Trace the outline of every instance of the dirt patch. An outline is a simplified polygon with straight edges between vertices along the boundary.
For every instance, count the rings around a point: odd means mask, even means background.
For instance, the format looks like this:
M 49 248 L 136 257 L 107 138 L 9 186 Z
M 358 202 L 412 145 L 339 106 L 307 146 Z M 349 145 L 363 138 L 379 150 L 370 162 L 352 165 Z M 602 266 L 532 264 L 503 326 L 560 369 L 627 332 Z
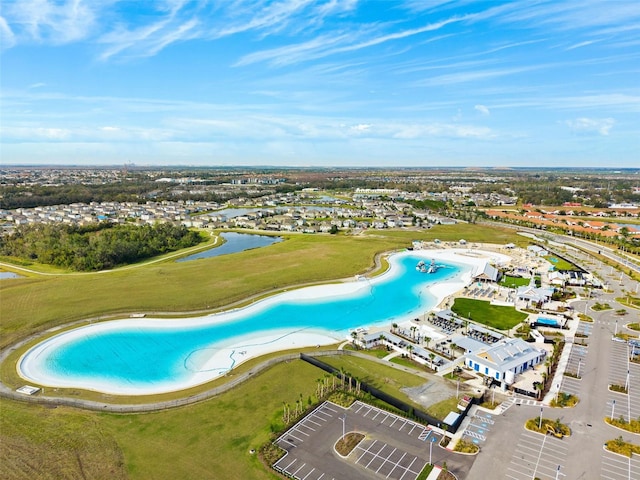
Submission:
M 435 376 L 429 381 L 416 387 L 406 387 L 401 389 L 401 391 L 411 398 L 412 401 L 425 407 L 427 407 L 456 395 L 456 386 L 451 384 L 445 380 L 436 376 Z
M 348 456 L 355 447 L 363 440 L 365 436 L 363 434 L 355 432 L 351 432 L 347 434 L 337 442 L 335 447 L 337 452 L 344 457 Z

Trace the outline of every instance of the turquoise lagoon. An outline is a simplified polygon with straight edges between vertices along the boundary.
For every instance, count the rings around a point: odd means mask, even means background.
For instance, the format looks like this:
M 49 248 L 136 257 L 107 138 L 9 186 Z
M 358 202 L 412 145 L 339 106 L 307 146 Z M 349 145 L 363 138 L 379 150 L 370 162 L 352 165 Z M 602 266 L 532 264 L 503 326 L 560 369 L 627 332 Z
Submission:
M 419 273 L 415 267 L 420 260 L 431 261 L 430 257 L 414 252 L 404 252 L 390 256 L 390 268 L 386 273 L 371 280 L 361 278 L 353 281 L 298 289 L 278 294 L 244 308 L 190 319 L 162 319 L 140 318 L 111 321 L 84 326 L 49 338 L 28 351 L 21 359 L 18 366 L 21 376 L 40 385 L 88 389 L 108 393 L 134 395 L 161 393 L 178 390 L 204 383 L 226 373 L 239 363 L 251 357 L 272 351 L 334 343 L 348 337 L 352 329 L 403 322 L 419 316 L 436 305 L 440 298 L 461 288 L 470 277 L 471 266 L 450 262 L 438 262 L 442 267 L 432 274 Z

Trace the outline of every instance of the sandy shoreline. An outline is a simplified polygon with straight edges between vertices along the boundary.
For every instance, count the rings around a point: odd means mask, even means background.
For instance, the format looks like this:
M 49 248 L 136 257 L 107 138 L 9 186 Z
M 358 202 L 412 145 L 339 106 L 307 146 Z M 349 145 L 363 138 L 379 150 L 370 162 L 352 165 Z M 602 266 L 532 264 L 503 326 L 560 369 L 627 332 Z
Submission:
M 41 361 L 49 350 L 58 348 L 64 343 L 91 334 L 120 329 L 124 320 L 130 328 L 177 329 L 206 324 L 229 322 L 236 318 L 288 299 L 309 300 L 330 297 L 348 296 L 363 288 L 369 288 L 370 284 L 384 281 L 398 272 L 398 267 L 391 263 L 391 268 L 382 275 L 371 280 L 363 279 L 340 283 L 307 287 L 284 292 L 242 308 L 188 319 L 164 319 L 140 318 L 112 321 L 81 327 L 50 338 L 34 347 L 21 358 L 17 366 L 18 374 L 27 380 L 46 387 L 64 387 L 89 389 L 111 394 L 130 395 L 147 395 L 181 390 L 211 381 L 250 359 L 269 353 L 299 348 L 333 344 L 345 339 L 338 337 L 336 332 L 315 329 L 279 330 L 242 335 L 193 352 L 185 361 L 185 368 L 191 371 L 190 375 L 170 382 L 145 385 L 94 379 L 62 378 L 46 374 Z M 393 255 L 416 255 L 429 259 L 465 265 L 465 272 L 456 280 L 445 280 L 429 285 L 429 294 L 436 299 L 436 306 L 471 283 L 474 272 L 483 266 L 489 260 L 502 263 L 511 260 L 508 256 L 490 252 L 483 252 L 479 255 L 468 256 L 469 249 L 438 249 L 409 251 Z M 402 318 L 397 322 L 401 324 L 410 322 L 411 318 Z

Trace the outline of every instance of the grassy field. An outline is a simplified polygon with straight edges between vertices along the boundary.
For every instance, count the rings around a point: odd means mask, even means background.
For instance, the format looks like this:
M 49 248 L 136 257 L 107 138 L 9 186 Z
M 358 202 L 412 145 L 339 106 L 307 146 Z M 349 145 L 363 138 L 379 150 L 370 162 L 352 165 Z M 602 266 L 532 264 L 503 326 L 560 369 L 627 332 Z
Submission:
M 249 450 L 258 447 L 268 440 L 272 428 L 281 428 L 282 402 L 295 403 L 301 393 L 305 400 L 316 391 L 316 379 L 323 377 L 323 372 L 307 363 L 299 360 L 271 368 L 247 383 L 214 399 L 194 405 L 155 413 L 126 415 L 83 412 L 66 408 L 47 409 L 3 400 L 0 418 L 2 437 L 0 444 L 0 478 L 8 479 L 21 478 L 126 478 L 155 479 L 177 478 L 182 479 L 217 478 L 232 479 L 267 479 L 276 477 L 266 470 Z M 24 457 L 16 449 L 26 449 Z M 33 475 L 16 474 L 26 470 Z
M 577 270 L 577 267 L 573 264 L 561 258 L 559 258 L 554 255 L 549 255 L 544 257 L 551 265 L 555 267 L 555 270 L 566 271 L 570 271 Z
M 530 279 L 521 277 L 515 277 L 507 275 L 504 275 L 500 281 L 500 285 L 513 288 L 515 287 L 526 286 L 530 284 Z
M 375 387 L 408 403 L 412 403 L 408 396 L 400 390 L 404 387 L 414 387 L 424 384 L 427 380 L 424 378 L 381 364 L 357 357 L 347 356 L 337 356 L 323 357 L 321 360 L 339 369 L 344 369 L 344 371 L 363 382 Z
M 273 367 L 231 391 L 197 405 L 154 413 L 121 415 L 87 412 L 62 407 L 46 408 L 0 399 L 0 478 L 120 478 L 149 479 L 180 478 L 275 479 L 249 451 L 268 439 L 271 429 L 279 425 L 283 401 L 294 402 L 302 392 L 305 399 L 314 392 L 322 372 L 305 363 L 296 361 Z M 524 243 L 512 230 L 463 225 L 436 227 L 425 232 L 383 231 L 356 237 L 343 235 L 291 236 L 284 241 L 266 248 L 191 262 L 176 263 L 172 260 L 104 273 L 77 275 L 31 275 L 26 278 L 0 282 L 0 349 L 35 332 L 91 317 L 126 315 L 131 312 L 173 312 L 177 315 L 199 310 L 211 310 L 297 285 L 350 277 L 374 269 L 374 254 L 406 247 L 415 239 L 466 240 L 470 242 Z M 409 377 L 391 380 L 384 386 L 398 392 L 401 387 L 420 384 L 425 379 Z M 345 368 L 363 379 L 372 375 L 368 367 L 354 365 Z M 15 371 L 15 364 L 4 363 L 1 372 Z
M 492 305 L 487 301 L 464 298 L 457 298 L 451 310 L 462 317 L 468 318 L 470 313 L 471 321 L 479 323 L 500 330 L 509 330 L 526 318 L 528 314 L 516 311 L 514 307 Z

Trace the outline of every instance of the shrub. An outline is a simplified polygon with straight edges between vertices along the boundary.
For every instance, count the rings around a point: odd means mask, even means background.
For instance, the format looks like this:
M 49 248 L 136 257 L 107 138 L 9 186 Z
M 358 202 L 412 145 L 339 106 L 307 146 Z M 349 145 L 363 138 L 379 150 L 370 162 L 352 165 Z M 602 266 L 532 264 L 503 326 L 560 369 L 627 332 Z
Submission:
M 479 446 L 469 441 L 460 439 L 455 446 L 454 451 L 463 453 L 474 454 L 479 452 Z
M 614 440 L 610 440 L 605 443 L 606 449 L 612 452 L 616 453 L 630 457 L 634 454 L 640 454 L 640 446 L 630 443 L 625 441 L 622 436 L 620 436 Z
M 550 404 L 553 407 L 560 407 L 562 408 L 575 406 L 578 402 L 578 398 L 575 395 L 564 392 L 559 392 L 556 398 L 553 399 Z
M 636 419 L 632 419 L 629 423 L 622 417 L 617 419 L 613 419 L 609 417 L 605 417 L 605 422 L 611 425 L 636 434 L 640 434 L 640 418 Z

